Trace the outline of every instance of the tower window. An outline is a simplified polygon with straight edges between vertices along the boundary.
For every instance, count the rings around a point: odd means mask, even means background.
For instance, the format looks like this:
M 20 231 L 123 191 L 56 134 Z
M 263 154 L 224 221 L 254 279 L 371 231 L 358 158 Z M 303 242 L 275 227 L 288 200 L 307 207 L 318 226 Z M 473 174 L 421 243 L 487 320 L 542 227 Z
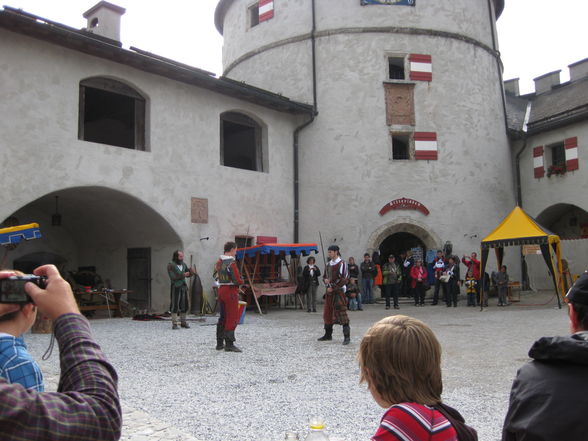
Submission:
M 248 8 L 249 12 L 249 27 L 251 28 L 257 26 L 259 23 L 259 5 L 256 1 L 256 3 Z
M 235 112 L 226 112 L 221 115 L 221 165 L 248 170 L 257 171 L 262 171 L 262 160 L 261 135 L 262 129 L 260 125 L 249 117 L 243 114 Z
M 394 80 L 405 80 L 405 63 L 403 57 L 388 57 L 389 75 L 389 79 Z
M 410 136 L 407 134 L 392 134 L 392 160 L 407 160 L 411 159 L 410 152 Z
M 78 139 L 93 142 L 137 150 L 145 150 L 145 100 L 137 91 L 123 83 L 107 78 L 91 78 L 80 82 L 79 126 Z

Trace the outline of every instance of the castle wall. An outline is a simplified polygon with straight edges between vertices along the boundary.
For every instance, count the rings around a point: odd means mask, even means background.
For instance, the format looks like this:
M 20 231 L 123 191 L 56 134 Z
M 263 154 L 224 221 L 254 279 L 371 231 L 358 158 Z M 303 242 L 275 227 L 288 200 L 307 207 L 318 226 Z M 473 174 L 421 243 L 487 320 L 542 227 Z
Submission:
M 103 276 L 111 277 L 115 287 L 126 287 L 126 247 L 152 247 L 153 307 L 156 311 L 166 310 L 169 303 L 169 282 L 165 268 L 175 248 L 183 248 L 187 257 L 191 255 L 201 271 L 205 289 L 210 289 L 212 264 L 227 240 L 233 240 L 236 234 L 272 235 L 286 242 L 292 240 L 293 223 L 292 160 L 292 131 L 300 122 L 296 117 L 80 53 L 0 29 L 0 86 L 3 98 L 0 102 L 0 151 L 7 171 L 0 176 L 4 196 L 0 216 L 2 220 L 20 210 L 22 221 L 40 221 L 44 239 L 23 244 L 12 258 L 46 246 L 67 258 L 69 269 L 98 262 Z M 96 76 L 114 78 L 139 90 L 147 98 L 147 151 L 139 151 L 78 140 L 79 85 L 81 80 Z M 220 166 L 220 114 L 227 111 L 240 111 L 253 117 L 264 126 L 267 170 L 258 172 Z M 74 227 L 76 215 L 65 216 L 60 240 L 50 224 L 50 216 L 26 208 L 28 204 L 52 192 L 85 187 L 96 187 L 127 195 L 114 205 L 105 200 L 92 210 L 102 214 L 89 219 L 83 216 L 85 206 L 81 205 L 78 212 L 90 224 Z M 208 199 L 208 224 L 191 223 L 191 197 Z M 145 224 L 153 219 L 165 230 L 144 232 Z M 126 200 L 133 200 L 133 206 L 142 209 L 133 214 Z M 101 228 L 113 233 L 112 239 L 100 234 Z M 117 232 L 117 224 L 129 229 Z M 97 233 L 89 237 L 85 230 Z
M 395 6 L 360 6 L 358 1 L 317 1 L 317 30 L 316 49 L 318 117 L 301 135 L 301 240 L 314 239 L 320 229 L 325 240 L 337 240 L 346 256 L 359 256 L 373 244 L 374 232 L 401 222 L 417 225 L 442 242 L 451 241 L 456 254 L 468 253 L 479 248 L 480 242 L 514 206 L 512 171 L 504 118 L 501 77 L 494 52 L 487 1 L 417 2 L 417 7 Z M 224 26 L 224 64 L 229 76 L 309 103 L 312 99 L 310 42 L 303 35 L 311 31 L 311 1 L 292 1 L 276 3 L 273 18 L 250 29 L 246 27 L 246 1 L 236 1 L 226 12 Z M 437 134 L 438 160 L 392 160 L 391 131 L 399 128 L 387 125 L 384 87 L 388 82 L 414 85 L 414 126 L 404 128 L 418 132 L 433 132 Z M 388 81 L 388 57 L 426 54 L 432 57 L 432 81 Z M 387 202 L 400 197 L 412 198 L 424 204 L 431 211 L 428 216 L 416 211 L 391 211 L 382 216 L 377 213 Z

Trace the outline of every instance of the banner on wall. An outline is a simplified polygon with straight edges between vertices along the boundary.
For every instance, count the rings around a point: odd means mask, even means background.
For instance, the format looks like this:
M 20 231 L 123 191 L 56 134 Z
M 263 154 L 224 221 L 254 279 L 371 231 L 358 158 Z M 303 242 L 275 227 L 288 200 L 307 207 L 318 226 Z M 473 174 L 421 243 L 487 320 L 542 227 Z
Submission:
M 417 0 L 360 0 L 360 2 L 361 6 L 370 5 L 395 5 L 410 6 L 414 6 L 416 1 Z

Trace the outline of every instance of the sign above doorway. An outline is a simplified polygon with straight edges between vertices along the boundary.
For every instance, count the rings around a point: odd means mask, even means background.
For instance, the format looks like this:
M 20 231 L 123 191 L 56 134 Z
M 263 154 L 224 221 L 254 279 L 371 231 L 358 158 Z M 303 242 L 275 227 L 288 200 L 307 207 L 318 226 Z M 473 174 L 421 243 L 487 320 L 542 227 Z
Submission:
M 413 199 L 407 198 L 400 198 L 391 201 L 384 206 L 378 213 L 382 216 L 392 210 L 415 210 L 420 212 L 425 215 L 429 215 L 429 210 L 421 203 Z

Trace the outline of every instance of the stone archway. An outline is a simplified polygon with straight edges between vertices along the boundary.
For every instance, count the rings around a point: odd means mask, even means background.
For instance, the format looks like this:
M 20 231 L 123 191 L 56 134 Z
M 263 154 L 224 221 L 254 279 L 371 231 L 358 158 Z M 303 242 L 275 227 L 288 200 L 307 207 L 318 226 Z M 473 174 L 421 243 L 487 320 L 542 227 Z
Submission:
M 390 222 L 381 226 L 372 233 L 368 240 L 367 248 L 370 253 L 379 249 L 381 244 L 389 237 L 395 234 L 402 233 L 406 233 L 414 236 L 420 240 L 426 249 L 438 249 L 442 247 L 442 242 L 438 235 L 431 230 L 426 225 L 408 217 L 399 217 Z
M 64 276 L 79 271 L 92 271 L 99 275 L 107 288 L 130 290 L 126 298 L 133 307 L 164 312 L 169 304 L 169 287 L 166 266 L 175 249 L 182 249 L 182 239 L 162 213 L 146 202 L 128 193 L 101 186 L 83 186 L 66 188 L 47 194 L 25 204 L 11 215 L 17 218 L 22 224 L 35 222 L 40 225 L 42 239 L 23 242 L 9 255 L 8 265 L 26 265 L 27 270 L 41 264 L 59 262 L 59 267 Z M 52 217 L 58 211 L 61 221 L 58 225 L 52 225 Z M 138 259 L 137 252 L 142 253 Z M 56 196 L 59 202 L 57 207 Z

